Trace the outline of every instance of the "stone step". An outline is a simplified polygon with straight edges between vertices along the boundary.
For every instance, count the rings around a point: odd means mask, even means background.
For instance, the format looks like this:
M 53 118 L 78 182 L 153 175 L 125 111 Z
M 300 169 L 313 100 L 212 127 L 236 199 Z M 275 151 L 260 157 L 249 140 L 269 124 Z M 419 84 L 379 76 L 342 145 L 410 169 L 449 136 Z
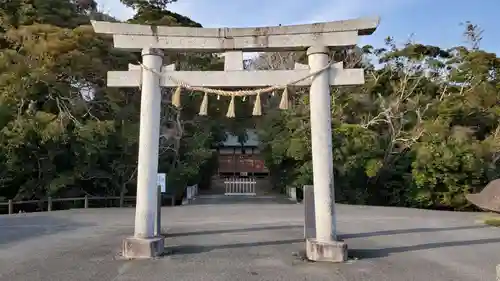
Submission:
M 214 194 L 210 195 L 201 195 L 196 198 L 192 203 L 197 205 L 212 204 L 296 204 L 285 197 L 281 195 L 259 195 L 255 196 L 235 195 L 230 196 L 218 194 Z

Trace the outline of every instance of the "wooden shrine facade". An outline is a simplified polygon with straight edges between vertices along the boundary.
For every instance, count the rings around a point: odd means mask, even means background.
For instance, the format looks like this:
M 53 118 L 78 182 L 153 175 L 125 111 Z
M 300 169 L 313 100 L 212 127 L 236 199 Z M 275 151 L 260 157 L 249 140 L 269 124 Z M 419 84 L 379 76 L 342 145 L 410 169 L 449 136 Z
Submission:
M 267 176 L 269 172 L 266 166 L 258 148 L 259 142 L 256 133 L 251 130 L 247 131 L 248 138 L 246 142 L 242 143 L 239 142 L 237 137 L 230 134 L 228 134 L 227 140 L 217 147 L 218 159 L 218 177 L 236 176 L 241 177 L 250 176 L 254 176 L 258 177 L 263 176 Z

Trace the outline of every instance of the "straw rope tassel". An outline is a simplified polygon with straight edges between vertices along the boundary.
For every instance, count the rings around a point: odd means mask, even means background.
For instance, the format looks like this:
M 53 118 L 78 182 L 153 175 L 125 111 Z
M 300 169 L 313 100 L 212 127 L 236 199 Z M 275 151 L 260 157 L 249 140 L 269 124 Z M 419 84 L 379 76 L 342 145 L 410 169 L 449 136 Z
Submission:
M 197 91 L 205 93 L 199 112 L 200 115 L 207 115 L 208 99 L 208 94 L 216 94 L 219 101 L 220 96 L 231 96 L 231 100 L 229 106 L 226 116 L 230 118 L 235 118 L 235 96 L 242 97 L 245 102 L 245 96 L 256 95 L 256 99 L 253 111 L 253 115 L 261 115 L 262 113 L 260 94 L 266 93 L 270 93 L 274 96 L 275 92 L 274 91 L 279 89 L 283 89 L 281 100 L 279 106 L 280 109 L 289 109 L 290 105 L 288 90 L 288 86 L 295 85 L 326 70 L 330 69 L 334 62 L 332 60 L 328 65 L 323 68 L 297 80 L 290 82 L 283 86 L 269 86 L 269 87 L 256 90 L 247 90 L 229 91 L 190 85 L 186 82 L 180 81 L 171 76 L 167 76 L 171 81 L 177 84 L 177 88 L 172 96 L 172 105 L 180 109 L 181 105 L 181 94 L 182 88 L 188 89 L 192 91 Z M 143 72 L 144 70 L 151 71 L 155 74 L 161 77 L 161 73 L 145 66 L 140 61 L 141 73 L 139 89 L 142 87 Z
M 204 93 L 204 96 L 202 102 L 200 106 L 199 114 L 200 116 L 204 116 L 208 115 L 208 94 L 206 93 Z
M 226 116 L 226 117 L 230 118 L 234 118 L 235 116 L 235 96 L 233 95 L 232 94 L 231 99 Z
M 288 90 L 288 89 L 289 88 L 285 87 L 283 92 L 279 106 L 279 108 L 285 110 L 289 108 Z
M 181 86 L 179 85 L 174 93 L 172 97 L 172 105 L 173 105 L 178 108 L 180 108 L 181 104 Z
M 261 104 L 261 99 L 260 94 L 259 92 L 256 96 L 256 98 L 252 114 L 254 116 L 260 116 L 262 115 Z

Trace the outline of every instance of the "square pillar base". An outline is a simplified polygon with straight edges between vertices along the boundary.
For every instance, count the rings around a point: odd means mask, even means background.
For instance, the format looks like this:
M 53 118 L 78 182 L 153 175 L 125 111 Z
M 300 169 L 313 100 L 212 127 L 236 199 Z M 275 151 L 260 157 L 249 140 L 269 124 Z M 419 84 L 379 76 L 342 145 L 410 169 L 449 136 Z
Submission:
M 158 257 L 162 255 L 164 251 L 164 237 L 142 238 L 132 237 L 128 237 L 123 240 L 122 247 L 122 254 L 124 258 L 135 259 L 145 259 Z
M 308 238 L 310 239 L 306 239 L 306 255 L 309 260 L 314 261 L 334 262 L 335 263 L 345 262 L 348 258 L 347 249 L 347 244 L 341 241 L 336 241 L 320 242 L 312 238 Z

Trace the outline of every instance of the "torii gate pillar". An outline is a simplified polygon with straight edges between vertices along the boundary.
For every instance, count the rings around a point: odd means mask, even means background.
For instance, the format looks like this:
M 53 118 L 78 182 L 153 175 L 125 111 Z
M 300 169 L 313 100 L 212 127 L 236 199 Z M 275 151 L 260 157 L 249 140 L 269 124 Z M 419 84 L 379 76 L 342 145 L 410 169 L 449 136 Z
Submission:
M 141 106 L 138 160 L 137 188 L 134 236 L 123 240 L 123 244 L 122 253 L 124 257 L 143 258 L 148 258 L 158 256 L 162 254 L 164 250 L 164 238 L 159 235 L 155 236 L 154 226 L 155 224 L 158 200 L 157 195 L 157 179 L 159 148 L 160 125 L 161 113 L 161 98 L 160 77 L 152 71 L 161 72 L 163 61 L 163 54 L 161 50 L 150 48 L 144 48 L 142 51 L 143 65 L 150 70 L 146 70 L 142 71 L 141 100 Z
M 310 114 L 312 153 L 313 175 L 314 193 L 316 238 L 307 238 L 306 243 L 306 253 L 309 260 L 320 261 L 340 262 L 347 260 L 347 245 L 343 242 L 337 241 L 336 232 L 334 191 L 332 144 L 331 121 L 331 115 L 330 76 L 327 70 L 313 77 L 310 89 Z M 312 46 L 307 51 L 310 72 L 321 70 L 329 64 L 328 48 L 324 46 Z

